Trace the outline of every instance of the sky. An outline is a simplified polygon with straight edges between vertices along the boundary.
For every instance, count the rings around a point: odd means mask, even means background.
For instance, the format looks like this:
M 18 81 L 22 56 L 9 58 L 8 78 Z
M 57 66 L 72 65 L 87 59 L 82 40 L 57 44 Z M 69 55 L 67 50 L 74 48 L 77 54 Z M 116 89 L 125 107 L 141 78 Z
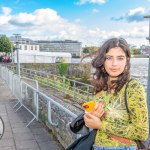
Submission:
M 14 34 L 20 34 L 24 38 L 29 38 L 33 40 L 76 40 L 82 42 L 82 46 L 99 46 L 106 40 L 112 37 L 121 37 L 126 39 L 128 43 L 138 46 L 145 44 L 145 45 L 149 45 L 148 40 L 145 38 L 148 37 L 149 31 L 149 19 L 146 19 L 142 16 L 150 15 L 150 0 L 0 0 L 0 34 L 6 34 L 8 37 Z

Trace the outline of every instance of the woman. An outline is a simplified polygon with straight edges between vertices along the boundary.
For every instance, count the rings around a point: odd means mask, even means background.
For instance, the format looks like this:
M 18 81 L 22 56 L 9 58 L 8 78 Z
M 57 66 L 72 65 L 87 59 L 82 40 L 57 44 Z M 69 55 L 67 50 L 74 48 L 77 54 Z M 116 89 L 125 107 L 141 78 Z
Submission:
M 100 48 L 96 57 L 92 62 L 92 65 L 96 70 L 94 74 L 94 85 L 96 94 L 95 99 L 96 104 L 92 112 L 84 114 L 84 120 L 87 127 L 95 129 L 98 129 L 94 146 L 93 144 L 94 150 L 136 150 L 136 145 L 135 140 L 146 140 L 148 136 L 148 112 L 145 93 L 144 88 L 141 83 L 136 80 L 130 80 L 130 51 L 127 42 L 123 39 L 112 38 L 106 41 Z M 130 112 L 128 115 L 126 108 L 124 96 L 125 89 L 127 82 L 128 84 L 126 95 L 127 95 L 128 107 Z

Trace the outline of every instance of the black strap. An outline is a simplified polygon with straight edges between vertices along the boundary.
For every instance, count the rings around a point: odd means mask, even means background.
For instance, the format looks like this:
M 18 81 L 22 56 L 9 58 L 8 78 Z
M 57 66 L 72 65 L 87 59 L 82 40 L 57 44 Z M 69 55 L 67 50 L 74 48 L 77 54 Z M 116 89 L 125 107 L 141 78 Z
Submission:
M 129 112 L 129 111 L 127 99 L 127 91 L 128 85 L 130 82 L 131 81 L 134 79 L 130 79 L 127 83 L 125 88 L 124 95 L 124 100 L 127 112 L 128 114 Z

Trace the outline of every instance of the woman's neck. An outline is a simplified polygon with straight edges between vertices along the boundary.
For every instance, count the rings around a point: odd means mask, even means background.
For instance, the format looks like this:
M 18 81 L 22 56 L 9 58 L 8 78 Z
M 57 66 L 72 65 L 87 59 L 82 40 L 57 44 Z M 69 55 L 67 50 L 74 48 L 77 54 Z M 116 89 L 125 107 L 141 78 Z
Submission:
M 110 85 L 111 87 L 112 81 L 119 79 L 117 78 L 119 77 L 110 77 L 109 75 L 107 83 L 109 87 Z
M 108 79 L 107 83 L 108 87 L 107 92 L 110 93 L 114 93 L 114 89 L 112 88 L 113 84 L 112 81 L 118 80 L 117 79 L 117 77 L 108 77 Z
M 114 80 L 117 80 L 119 78 L 117 77 L 113 77 L 109 76 L 108 79 L 108 81 L 112 82 L 110 81 Z

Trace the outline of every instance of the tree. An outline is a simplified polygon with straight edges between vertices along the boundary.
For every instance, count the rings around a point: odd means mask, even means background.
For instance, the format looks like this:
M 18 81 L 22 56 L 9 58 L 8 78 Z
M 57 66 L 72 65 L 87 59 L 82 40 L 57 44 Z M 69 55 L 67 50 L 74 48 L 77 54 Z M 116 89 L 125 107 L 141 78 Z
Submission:
M 62 59 L 60 63 L 58 65 L 59 72 L 60 76 L 66 76 L 67 74 L 68 69 L 68 65 L 69 64 L 65 63 L 65 59 Z
M 86 48 L 83 48 L 83 53 L 85 53 L 85 54 L 90 52 L 89 48 L 88 47 L 84 47 Z
M 140 54 L 141 54 L 141 50 L 140 49 L 132 48 L 130 50 L 131 54 L 135 55 Z
M 94 46 L 90 46 L 92 47 L 84 47 L 83 49 L 83 53 L 86 53 L 84 54 L 89 53 L 99 50 L 98 49 L 98 47 Z
M 0 38 L 0 52 L 3 52 L 7 53 L 11 52 L 11 47 L 13 44 L 12 43 L 6 35 L 2 35 Z

